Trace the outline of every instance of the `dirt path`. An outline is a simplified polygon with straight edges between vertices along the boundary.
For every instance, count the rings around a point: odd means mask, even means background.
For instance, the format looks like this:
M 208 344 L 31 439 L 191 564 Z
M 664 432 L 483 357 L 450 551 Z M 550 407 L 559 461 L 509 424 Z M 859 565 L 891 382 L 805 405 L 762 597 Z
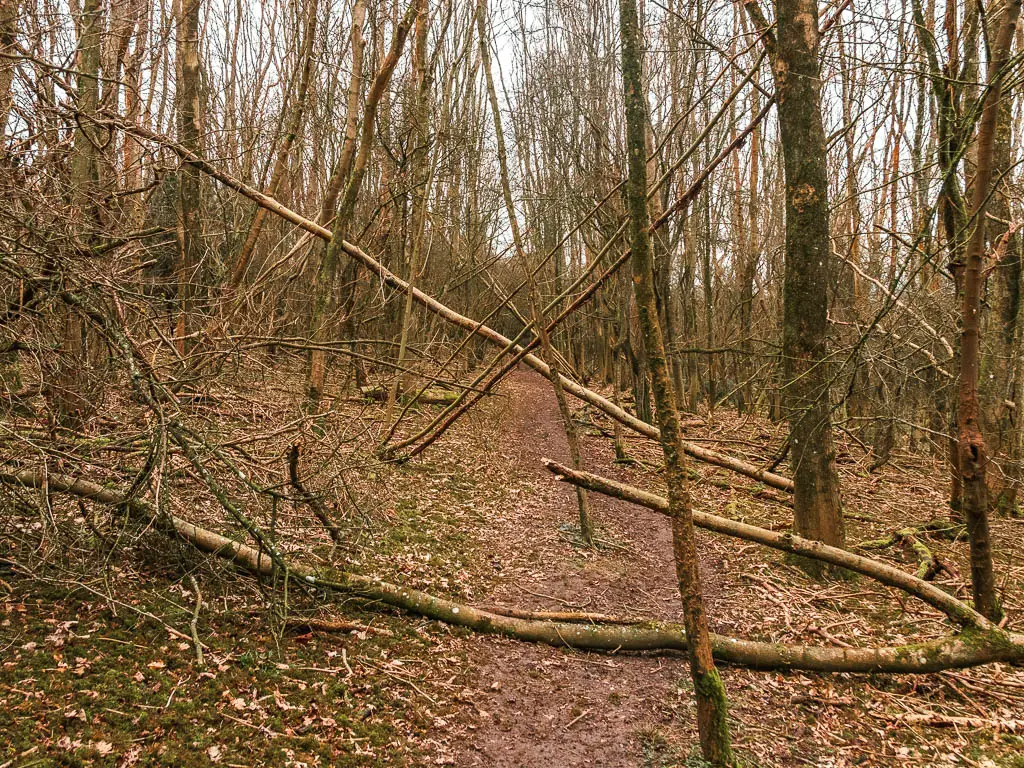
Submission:
M 574 545 L 567 526 L 575 524 L 577 507 L 573 488 L 556 482 L 540 463 L 543 456 L 568 462 L 568 449 L 550 384 L 534 373 L 518 372 L 502 389 L 510 399 L 504 418 L 505 441 L 491 448 L 488 464 L 508 478 L 518 500 L 480 532 L 481 546 L 499 575 L 495 586 L 482 602 L 533 609 L 593 611 L 681 619 L 671 551 L 670 527 L 663 516 L 597 495 L 590 497 L 600 536 L 611 544 L 595 553 Z M 488 637 L 475 637 L 464 640 L 471 664 L 477 671 L 470 698 L 473 715 L 461 726 L 457 765 L 502 768 L 545 766 L 604 766 L 608 768 L 656 765 L 661 742 L 659 730 L 670 726 L 675 737 L 693 731 L 692 706 L 684 659 L 597 656 Z M 586 440 L 586 462 L 629 480 L 629 471 L 612 469 L 614 456 L 607 440 Z M 717 586 L 716 548 L 702 539 L 705 592 L 713 607 Z

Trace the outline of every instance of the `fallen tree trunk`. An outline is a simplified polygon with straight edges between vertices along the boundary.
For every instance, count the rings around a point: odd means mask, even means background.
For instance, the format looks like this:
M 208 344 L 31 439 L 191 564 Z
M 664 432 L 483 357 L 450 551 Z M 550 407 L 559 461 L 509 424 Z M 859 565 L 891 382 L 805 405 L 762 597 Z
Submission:
M 329 229 L 305 217 L 276 200 L 226 173 L 170 139 L 136 125 L 127 123 L 114 113 L 104 113 L 108 119 L 97 121 L 102 125 L 119 129 L 159 143 L 174 152 L 185 162 L 263 207 L 313 235 L 330 242 L 332 234 Z M 511 346 L 511 340 L 490 327 L 463 315 L 401 279 L 356 245 L 342 239 L 340 246 L 342 251 L 379 278 L 381 282 L 403 293 L 411 293 L 413 299 L 423 307 L 454 325 L 475 334 L 500 347 Z M 791 479 L 760 468 L 753 464 L 703 447 L 687 441 L 681 445 L 687 454 L 702 461 L 736 472 L 773 487 L 791 492 L 794 486 Z M 564 389 L 578 399 L 595 407 L 629 428 L 654 440 L 661 439 L 658 428 L 634 416 L 604 397 L 563 375 L 560 379 Z M 551 378 L 550 366 L 534 354 L 527 354 L 522 358 L 526 364 L 546 377 Z M 513 345 L 513 351 L 521 351 L 521 345 Z
M 450 404 L 458 398 L 458 392 L 439 389 L 426 389 L 417 393 L 399 394 L 398 399 L 403 402 L 411 402 L 423 404 Z M 365 386 L 360 388 L 361 396 L 367 399 L 382 402 L 386 402 L 389 396 L 389 390 L 383 386 Z
M 781 533 L 707 513 L 694 511 L 694 522 L 698 527 L 736 538 L 759 543 L 772 548 L 831 564 L 863 575 L 917 597 L 962 625 L 987 630 L 994 625 L 966 604 L 933 584 L 888 564 L 813 540 L 803 538 L 787 532 Z M 544 465 L 560 480 L 639 505 L 664 514 L 668 514 L 668 501 L 664 498 L 621 482 L 587 472 L 579 472 L 545 458 Z
M 653 621 L 626 625 L 521 619 L 492 612 L 358 574 L 343 573 L 326 576 L 300 563 L 287 563 L 288 576 L 297 581 L 331 591 L 337 591 L 390 605 L 431 619 L 485 633 L 556 646 L 599 651 L 686 651 L 686 636 L 680 624 Z M 990 625 L 986 628 L 968 627 L 961 634 L 918 644 L 878 648 L 844 648 L 764 643 L 711 634 L 714 657 L 724 662 L 757 669 L 848 672 L 921 673 L 976 666 L 996 662 L 1024 664 L 1024 634 L 1008 632 Z M 270 555 L 176 517 L 161 519 L 147 502 L 125 498 L 115 491 L 83 479 L 22 471 L 0 473 L 0 483 L 67 493 L 101 503 L 124 506 L 135 515 L 168 534 L 179 536 L 203 552 L 218 555 L 255 575 L 272 575 L 276 567 Z

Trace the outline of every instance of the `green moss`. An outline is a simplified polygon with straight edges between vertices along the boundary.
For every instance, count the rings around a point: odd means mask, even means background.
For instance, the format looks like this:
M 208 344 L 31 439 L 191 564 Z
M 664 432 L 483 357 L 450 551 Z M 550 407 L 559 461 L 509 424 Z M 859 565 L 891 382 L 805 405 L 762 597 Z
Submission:
M 996 765 L 1000 768 L 1024 768 L 1024 738 L 1017 736 L 1003 736 L 1004 745 L 1015 750 L 1011 753 L 996 759 Z
M 703 740 L 719 758 L 715 760 L 716 768 L 726 768 L 736 764 L 732 753 L 728 722 L 728 705 L 725 688 L 717 669 L 713 668 L 710 671 L 694 676 L 695 695 L 711 704 L 713 708 L 712 725 L 713 731 L 703 736 Z
M 684 764 L 684 754 L 680 748 L 670 743 L 662 733 L 655 729 L 639 731 L 638 738 L 640 743 L 643 768 L 678 768 Z
M 0 664 L 0 725 L 7 757 L 37 748 L 26 761 L 38 760 L 40 765 L 84 765 L 114 768 L 133 749 L 137 766 L 192 766 L 210 763 L 207 749 L 220 749 L 221 764 L 284 765 L 288 748 L 296 759 L 316 766 L 423 765 L 409 734 L 425 734 L 432 723 L 407 685 L 357 661 L 358 657 L 414 658 L 427 653 L 428 646 L 402 619 L 393 620 L 392 636 L 373 636 L 347 645 L 350 663 L 359 667 L 358 679 L 321 669 L 341 666 L 339 637 L 317 635 L 298 644 L 286 636 L 279 652 L 268 626 L 250 613 L 203 612 L 198 630 L 209 647 L 205 669 L 197 669 L 192 645 L 169 635 L 163 626 L 120 607 L 115 617 L 105 602 L 74 591 L 16 584 L 4 636 L 17 637 Z M 182 598 L 160 586 L 118 597 L 164 619 L 170 627 L 187 628 L 189 613 L 172 604 Z M 388 620 L 375 613 L 374 625 L 387 627 Z M 431 692 L 429 681 L 416 684 Z

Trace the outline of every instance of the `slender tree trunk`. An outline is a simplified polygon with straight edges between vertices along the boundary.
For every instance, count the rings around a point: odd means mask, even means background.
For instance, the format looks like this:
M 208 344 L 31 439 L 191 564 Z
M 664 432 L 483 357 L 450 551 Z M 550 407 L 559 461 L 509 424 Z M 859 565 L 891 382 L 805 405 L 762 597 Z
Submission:
M 411 156 L 412 204 L 408 242 L 408 282 L 411 287 L 416 287 L 420 266 L 430 182 L 429 143 L 430 95 L 432 81 L 427 62 L 427 41 L 429 29 L 429 13 L 423 12 L 417 17 L 413 56 L 413 67 L 415 98 L 413 113 L 413 139 L 415 143 Z M 403 304 L 397 365 L 404 367 L 412 323 L 414 318 L 412 292 L 406 294 Z M 403 375 L 397 375 L 390 389 L 386 408 L 385 423 L 390 423 L 395 403 L 400 391 L 404 388 Z
M 626 193 L 630 218 L 633 282 L 641 330 L 647 352 L 660 429 L 660 439 L 665 460 L 665 481 L 668 487 L 675 562 L 688 640 L 688 653 L 697 706 L 697 718 L 703 756 L 714 766 L 734 765 L 730 741 L 725 690 L 714 663 L 703 597 L 689 485 L 682 448 L 678 411 L 666 354 L 655 293 L 653 257 L 649 232 L 645 137 L 647 107 L 642 69 L 642 44 L 635 0 L 620 0 L 622 51 L 622 70 L 626 123 L 628 174 Z
M 140 0 L 135 4 L 135 12 L 137 16 L 137 27 L 134 46 L 126 61 L 124 76 L 126 84 L 124 91 L 125 105 L 124 109 L 125 119 L 130 123 L 139 123 L 145 105 L 140 97 L 143 87 L 142 65 L 149 44 L 150 22 L 150 10 L 147 4 Z M 122 146 L 122 189 L 133 190 L 140 186 L 142 179 L 142 153 L 138 143 L 126 138 Z M 140 226 L 145 218 L 145 196 L 134 194 L 124 217 L 134 227 Z
M 0 59 L 0 143 L 7 138 L 7 124 L 12 104 L 12 87 L 16 64 L 14 55 L 18 32 L 18 16 L 20 9 L 20 2 L 16 0 L 0 0 Z
M 696 262 L 697 240 L 694 230 L 695 226 L 694 217 L 688 207 L 681 215 L 681 222 L 683 245 L 682 267 L 680 281 L 680 293 L 682 301 L 683 337 L 687 345 L 698 346 L 696 300 Z M 685 355 L 686 385 L 686 408 L 695 413 L 700 389 L 698 355 L 692 352 Z
M 175 338 L 179 354 L 184 355 L 188 346 L 187 337 L 190 332 L 189 321 L 198 291 L 202 251 L 200 209 L 200 171 L 187 162 L 179 167 L 177 205 L 178 255 L 176 270 L 178 297 L 178 316 Z M 201 0 L 177 0 L 176 36 L 176 96 L 178 140 L 181 145 L 197 156 L 201 156 L 200 139 L 200 75 L 199 42 Z
M 486 0 L 480 0 L 477 11 L 477 17 L 481 59 L 495 130 L 500 177 L 504 203 L 509 222 L 518 259 L 523 269 L 528 285 L 533 327 L 539 338 L 543 358 L 549 365 L 549 379 L 552 385 L 565 431 L 573 467 L 578 468 L 583 466 L 580 442 L 563 387 L 558 358 L 554 351 L 547 329 L 547 321 L 543 313 L 542 304 L 532 266 L 528 260 L 511 192 L 506 151 L 500 111 L 490 63 L 490 40 L 486 27 L 487 7 Z M 577 496 L 581 537 L 588 546 L 593 546 L 593 522 L 589 507 L 589 499 L 584 489 L 577 487 Z
M 338 164 L 331 177 L 321 208 L 320 221 L 326 225 L 336 213 L 335 207 L 343 185 L 351 173 L 358 142 L 359 104 L 365 47 L 363 28 L 365 17 L 365 0 L 356 0 L 352 12 L 350 39 L 352 66 L 347 97 L 347 108 L 342 149 Z M 320 341 L 328 337 L 328 320 L 333 303 L 337 266 L 337 253 L 329 253 L 330 243 L 323 247 L 318 269 L 313 282 L 313 306 L 311 318 L 312 339 Z M 326 385 L 327 359 L 325 350 L 318 348 L 310 351 L 310 367 L 307 379 L 307 396 L 310 406 L 318 404 Z M 371 108 L 372 94 L 367 100 L 367 113 Z M 338 237 L 344 237 L 346 230 L 342 230 Z
M 976 609 L 991 620 L 998 620 L 1001 612 L 996 594 L 988 520 L 988 493 L 986 475 L 989 458 L 981 427 L 981 417 L 978 390 L 980 370 L 980 321 L 986 234 L 986 211 L 993 170 L 993 157 L 1003 81 L 1022 0 L 1006 0 L 998 12 L 999 21 L 988 69 L 988 89 L 978 130 L 975 155 L 977 167 L 972 190 L 971 211 L 974 228 L 967 246 L 963 269 L 961 359 L 958 418 L 959 461 L 963 482 L 963 511 L 970 539 L 973 595 Z
M 714 347 L 715 310 L 714 293 L 717 286 L 716 266 L 713 252 L 711 218 L 711 207 L 712 203 L 710 195 L 701 195 L 702 203 L 699 209 L 702 228 L 700 239 L 701 263 L 704 321 L 704 343 L 706 348 L 711 351 Z M 713 413 L 719 395 L 719 374 L 718 355 L 712 351 L 706 355 L 707 363 L 707 375 L 704 382 L 707 399 L 708 410 Z
M 18 15 L 21 4 L 15 0 L 0 0 L 0 147 L 6 148 L 7 125 L 13 101 L 12 87 L 16 66 L 14 56 L 18 30 Z M 10 389 L 20 388 L 21 382 L 18 352 L 0 352 L 0 381 Z
M 335 303 L 334 292 L 342 249 L 341 244 L 346 238 L 356 206 L 374 138 L 378 107 L 400 57 L 414 20 L 423 10 L 426 0 L 413 0 L 394 31 L 390 48 L 367 95 L 359 138 L 355 139 L 357 121 L 358 81 L 353 77 L 349 93 L 349 115 L 346 121 L 346 137 L 353 137 L 352 141 L 346 140 L 335 176 L 338 190 L 343 189 L 334 222 L 331 239 L 324 252 L 313 284 L 314 304 L 311 323 L 313 338 L 319 341 L 328 338 Z M 326 380 L 326 356 L 322 349 L 311 352 L 310 370 L 307 385 L 308 406 L 315 406 L 323 394 Z M 344 293 L 340 306 L 349 320 L 343 329 L 351 332 L 355 298 L 356 265 L 350 261 L 344 274 Z M 356 50 L 356 31 L 353 27 L 353 51 Z M 362 41 L 360 28 L 358 39 L 361 53 Z M 322 216 L 327 221 L 330 215 Z
M 940 62 L 935 32 L 934 4 L 928 4 L 928 18 L 921 0 L 911 0 L 915 32 L 921 50 L 926 57 L 933 98 L 936 104 L 935 127 L 936 157 L 939 175 L 942 180 L 938 202 L 939 230 L 949 251 L 949 265 L 958 291 L 962 291 L 963 269 L 963 236 L 968 224 L 958 169 L 963 142 L 967 140 L 970 132 L 962 127 L 957 105 L 963 100 L 964 79 L 948 76 L 959 69 L 958 38 L 955 29 L 958 4 L 947 2 L 945 23 L 948 39 L 948 60 L 945 65 Z M 950 436 L 947 453 L 950 472 L 950 506 L 952 520 L 962 522 L 962 477 L 957 432 L 959 402 L 957 398 L 936 397 L 935 409 L 939 418 L 945 417 Z M 968 59 L 977 54 L 967 50 Z
M 78 57 L 77 108 L 85 117 L 79 121 L 75 131 L 70 173 L 70 200 L 74 217 L 82 232 L 81 240 L 86 246 L 96 240 L 100 223 L 98 141 L 95 126 L 88 121 L 95 115 L 99 102 L 99 85 L 104 21 L 102 0 L 85 0 L 81 10 Z M 56 422 L 72 429 L 81 427 L 94 408 L 88 393 L 89 382 L 88 349 L 89 335 L 83 318 L 73 307 L 62 308 L 63 336 L 59 364 L 49 388 Z
M 319 5 L 318 0 L 311 0 L 308 5 L 300 65 L 301 69 L 296 97 L 285 126 L 284 135 L 275 159 L 266 193 L 275 198 L 287 170 L 291 150 L 301 128 L 308 101 L 308 92 L 314 67 L 314 46 L 317 28 Z M 258 207 L 231 273 L 229 284 L 230 289 L 235 289 L 241 284 L 254 251 L 267 213 L 266 209 Z M 353 14 L 353 28 L 362 24 L 354 19 L 363 3 L 357 2 Z

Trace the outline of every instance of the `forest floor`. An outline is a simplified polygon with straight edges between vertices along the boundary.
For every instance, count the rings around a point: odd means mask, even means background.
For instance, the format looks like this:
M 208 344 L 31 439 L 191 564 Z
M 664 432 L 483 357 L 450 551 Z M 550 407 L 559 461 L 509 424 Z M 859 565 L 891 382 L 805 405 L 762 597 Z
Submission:
M 16 564 L 0 577 L 0 768 L 35 765 L 428 766 L 664 768 L 699 765 L 688 665 L 682 655 L 592 654 L 476 635 L 353 599 L 326 603 L 317 595 L 288 595 L 145 531 L 121 530 L 125 546 L 109 548 L 111 530 L 75 539 L 59 552 L 26 552 L 33 524 L 25 520 L 23 537 L 10 537 L 0 555 Z M 472 603 L 540 610 L 576 610 L 680 620 L 668 521 L 648 510 L 591 494 L 600 547 L 584 548 L 577 539 L 575 491 L 544 471 L 540 458 L 568 459 L 565 440 L 550 386 L 536 374 L 520 372 L 421 458 L 395 467 L 349 462 L 337 470 L 334 457 L 310 454 L 308 486 L 334 488 L 348 538 L 339 548 L 310 526 L 304 508 L 283 503 L 273 513 L 284 550 Z M 737 751 L 750 766 L 956 765 L 1013 768 L 1024 767 L 1024 672 L 999 664 L 980 669 L 918 676 L 774 673 L 723 667 Z M 868 580 L 816 582 L 769 550 L 700 532 L 703 586 L 714 631 L 755 639 L 835 645 L 888 645 L 942 635 L 950 629 L 935 611 Z M 944 476 L 937 461 L 903 452 L 877 474 L 866 471 L 870 461 L 853 442 L 839 451 L 850 542 L 854 544 L 934 519 L 944 507 Z M 779 530 L 790 525 L 784 496 L 710 466 L 693 465 L 696 507 Z M 647 440 L 629 439 L 630 465 L 615 465 L 608 421 L 585 409 L 575 414 L 584 428 L 587 467 L 656 490 L 659 449 Z M 687 436 L 758 461 L 783 438 L 778 426 L 722 411 Z M 1022 520 L 996 519 L 993 530 L 1011 623 L 1022 622 Z M 281 456 L 290 437 L 270 389 L 256 386 L 242 398 L 262 427 L 247 456 Z M 965 543 L 926 539 L 951 570 L 937 582 L 964 595 Z M 228 527 L 206 499 L 180 500 L 178 513 L 222 530 Z M 379 409 L 367 405 L 340 423 L 353 443 L 364 441 Z M 190 635 L 195 596 L 185 574 L 194 574 L 204 595 L 195 629 L 206 648 L 201 668 Z M 363 628 L 338 633 L 302 621 L 357 621 Z M 86 509 L 55 507 L 49 519 L 85 522 Z M 898 549 L 879 553 L 912 569 Z M 26 562 L 46 562 L 26 574 Z

